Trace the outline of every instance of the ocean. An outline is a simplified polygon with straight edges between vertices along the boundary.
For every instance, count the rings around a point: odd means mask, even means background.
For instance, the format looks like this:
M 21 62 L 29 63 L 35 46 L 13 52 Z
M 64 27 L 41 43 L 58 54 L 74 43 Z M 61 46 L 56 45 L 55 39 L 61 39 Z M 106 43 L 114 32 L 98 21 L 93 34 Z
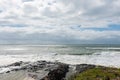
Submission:
M 56 61 L 65 63 L 70 64 L 93 64 L 107 66 L 116 67 L 120 67 L 120 45 L 114 45 L 106 44 L 108 45 L 96 44 L 82 44 L 78 45 L 0 45 L 0 66 L 8 65 L 9 64 L 20 61 L 24 61 L 26 62 L 30 61 L 32 62 L 40 60 L 52 61 Z

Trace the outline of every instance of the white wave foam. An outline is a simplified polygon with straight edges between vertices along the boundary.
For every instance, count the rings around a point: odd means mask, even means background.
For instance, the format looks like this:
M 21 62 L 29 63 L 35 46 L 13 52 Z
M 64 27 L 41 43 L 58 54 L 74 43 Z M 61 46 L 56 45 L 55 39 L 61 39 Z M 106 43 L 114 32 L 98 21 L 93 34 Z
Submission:
M 104 50 L 102 49 L 107 49 L 116 50 L 120 50 L 120 48 L 118 47 L 86 47 L 86 49 L 95 49 L 93 50 L 99 49 Z
M 116 51 L 103 51 L 99 52 L 93 53 L 93 55 L 97 55 L 106 56 L 120 56 L 120 52 Z
M 7 65 L 15 62 L 22 61 L 26 62 L 31 61 L 31 62 L 39 60 L 54 61 L 52 62 L 57 61 L 69 64 L 84 64 L 82 63 L 89 64 L 93 64 L 106 66 L 119 67 L 120 69 L 120 52 L 116 52 L 114 51 L 108 52 L 110 51 L 106 52 L 102 51 L 103 52 L 99 52 L 92 54 L 94 55 L 69 55 L 65 54 L 67 55 L 62 55 L 54 53 L 49 53 L 39 54 L 23 55 L 0 55 L 0 66 Z M 2 68 L 1 70 L 0 68 L 0 72 L 4 72 L 10 70 L 7 68 Z
M 14 69 L 19 69 L 21 67 L 19 66 L 12 66 L 8 67 L 4 67 L 0 68 L 0 73 L 2 73 L 10 71 Z
M 0 68 L 0 73 L 4 73 L 5 72 L 10 71 L 10 68 Z
M 23 50 L 27 50 L 24 48 L 7 48 L 3 50 L 5 50 L 16 51 Z

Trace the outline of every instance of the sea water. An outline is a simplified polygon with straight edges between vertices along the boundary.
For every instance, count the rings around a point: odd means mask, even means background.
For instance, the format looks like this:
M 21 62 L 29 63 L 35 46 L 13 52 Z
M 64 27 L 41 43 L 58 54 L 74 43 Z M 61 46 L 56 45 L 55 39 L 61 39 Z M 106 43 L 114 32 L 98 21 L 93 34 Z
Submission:
M 120 67 L 120 45 L 108 45 L 92 44 L 82 44 L 78 45 L 0 45 L 0 66 L 2 66 L 10 64 L 15 62 L 22 61 L 28 62 L 29 61 L 31 62 L 39 60 L 53 61 L 64 62 L 62 63 L 73 64 L 93 64 L 106 66 L 119 67 Z

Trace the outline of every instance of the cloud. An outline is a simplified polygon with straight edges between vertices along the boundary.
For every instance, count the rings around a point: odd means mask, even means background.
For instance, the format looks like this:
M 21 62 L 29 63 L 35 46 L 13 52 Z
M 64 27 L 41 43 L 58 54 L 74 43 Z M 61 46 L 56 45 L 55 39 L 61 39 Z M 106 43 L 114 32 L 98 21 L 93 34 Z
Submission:
M 120 5 L 120 0 L 85 0 L 87 1 L 81 0 L 72 0 L 74 1 L 66 0 L 9 0 L 11 1 L 5 0 L 1 0 L 0 3 L 0 32 L 1 42 L 6 41 L 4 43 L 10 42 L 9 40 L 23 43 L 26 42 L 33 42 L 31 41 L 38 43 L 46 42 L 50 43 L 54 42 L 59 43 L 67 43 L 92 42 L 104 42 L 108 41 L 119 40 L 120 35 L 120 30 L 110 28 L 110 25 L 114 24 L 116 25 L 120 25 L 120 9 L 119 11 Z M 103 30 L 101 32 L 100 28 L 101 29 Z M 13 37 L 8 37 L 8 36 L 12 36 Z
M 21 0 L 24 2 L 30 2 L 35 0 Z

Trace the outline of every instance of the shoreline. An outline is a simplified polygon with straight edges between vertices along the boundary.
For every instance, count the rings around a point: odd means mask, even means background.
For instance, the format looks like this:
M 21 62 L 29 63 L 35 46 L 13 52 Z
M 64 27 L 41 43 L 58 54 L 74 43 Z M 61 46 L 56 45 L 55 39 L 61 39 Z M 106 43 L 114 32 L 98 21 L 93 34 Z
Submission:
M 2 69 L 2 68 L 6 70 L 2 70 L 4 71 L 0 73 L 0 80 L 52 80 L 52 79 L 49 78 L 54 78 L 53 80 L 60 80 L 64 79 L 65 80 L 69 80 L 67 79 L 76 73 L 80 73 L 86 71 L 86 70 L 94 68 L 99 66 L 100 67 L 106 67 L 104 66 L 89 64 L 82 64 L 72 65 L 59 62 L 55 62 L 41 61 L 31 62 L 27 62 L 19 61 L 21 62 L 16 62 L 12 64 L 5 66 L 1 66 L 0 69 Z M 109 67 L 112 68 L 116 68 L 114 67 Z M 117 67 L 116 69 L 118 69 Z M 18 78 L 20 79 L 17 79 Z
M 67 54 L 63 55 L 59 54 L 52 54 L 54 53 L 47 54 L 43 55 L 45 54 L 39 55 L 36 54 L 32 55 L 0 55 L 0 64 L 1 62 L 0 66 L 8 65 L 19 61 L 30 62 L 34 62 L 40 60 L 42 60 L 54 62 L 58 61 L 59 62 L 73 65 L 82 64 L 87 64 L 100 65 L 109 67 L 113 67 L 120 68 L 120 61 L 119 59 L 120 55 L 118 52 L 117 54 L 112 52 L 112 53 L 111 53 L 108 52 L 104 54 L 103 52 L 102 55 L 97 54 L 93 55 L 79 55 L 81 56 L 77 55 L 71 55 Z

